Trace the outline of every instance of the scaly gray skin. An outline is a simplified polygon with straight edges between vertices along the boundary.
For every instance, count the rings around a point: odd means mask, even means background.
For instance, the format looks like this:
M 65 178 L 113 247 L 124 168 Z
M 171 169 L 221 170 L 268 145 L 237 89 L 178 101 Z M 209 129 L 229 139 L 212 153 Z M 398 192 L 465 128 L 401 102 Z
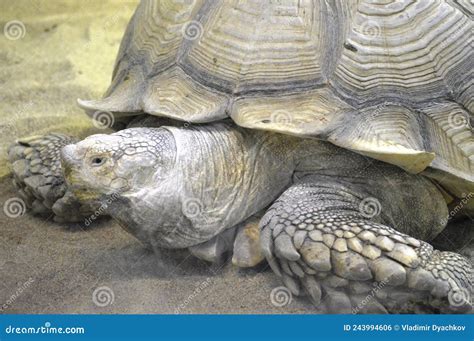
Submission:
M 50 133 L 50 134 L 19 139 L 9 147 L 8 154 L 12 169 L 14 186 L 18 189 L 18 193 L 33 214 L 53 217 L 56 222 L 65 223 L 78 222 L 83 223 L 100 208 L 100 203 L 93 201 L 79 201 L 66 186 L 60 163 L 60 150 L 65 146 L 79 141 L 78 138 L 58 133 Z M 183 123 L 168 119 L 155 117 L 147 115 L 141 115 L 129 121 L 126 127 L 159 127 L 163 125 L 182 125 Z
M 416 311 L 418 304 L 431 306 L 440 311 L 466 311 L 470 309 L 472 264 L 456 253 L 434 251 L 430 245 L 417 239 L 430 239 L 444 228 L 447 209 L 443 197 L 434 184 L 421 176 L 408 174 L 393 166 L 372 160 L 324 142 L 244 129 L 222 123 L 202 127 L 180 128 L 173 127 L 128 129 L 111 135 L 96 135 L 62 149 L 62 164 L 69 187 L 80 200 L 104 200 L 113 197 L 106 210 L 128 231 L 144 242 L 156 248 L 191 248 L 224 234 L 237 225 L 274 202 L 260 222 L 262 251 L 274 271 L 295 296 L 306 293 L 315 305 L 324 311 L 342 313 L 359 312 Z M 377 197 L 382 211 L 377 215 L 366 209 L 364 199 Z M 374 284 L 377 288 L 371 300 L 365 300 L 374 290 Z

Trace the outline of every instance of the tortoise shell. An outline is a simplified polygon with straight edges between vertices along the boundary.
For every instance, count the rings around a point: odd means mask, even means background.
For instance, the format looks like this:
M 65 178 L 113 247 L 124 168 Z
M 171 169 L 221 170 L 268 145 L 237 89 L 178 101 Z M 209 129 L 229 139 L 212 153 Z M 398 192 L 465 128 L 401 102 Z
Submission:
M 196 123 L 210 122 L 230 117 L 240 126 L 326 140 L 336 145 L 398 166 L 412 173 L 422 173 L 433 178 L 452 195 L 460 198 L 474 191 L 474 136 L 472 126 L 474 118 L 474 90 L 473 7 L 468 0 L 406 0 L 298 1 L 294 0 L 262 1 L 205 1 L 201 0 L 161 1 L 145 0 L 140 3 L 127 28 L 117 58 L 112 82 L 103 99 L 78 102 L 90 114 L 99 111 L 111 112 L 117 120 L 143 113 Z

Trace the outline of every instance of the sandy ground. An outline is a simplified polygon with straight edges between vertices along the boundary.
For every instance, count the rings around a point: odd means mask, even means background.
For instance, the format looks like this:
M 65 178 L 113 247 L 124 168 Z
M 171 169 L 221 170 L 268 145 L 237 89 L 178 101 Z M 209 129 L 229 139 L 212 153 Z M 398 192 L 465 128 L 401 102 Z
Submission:
M 302 300 L 294 299 L 284 307 L 273 306 L 270 298 L 271 290 L 281 285 L 274 274 L 264 267 L 253 270 L 238 270 L 227 262 L 221 267 L 213 267 L 193 257 L 179 256 L 175 266 L 163 265 L 160 259 L 112 221 L 105 221 L 85 230 L 80 224 L 60 225 L 47 219 L 26 214 L 16 218 L 10 218 L 0 214 L 0 304 L 7 304 L 2 313 L 177 313 L 267 313 L 314 313 L 315 309 Z M 8 180 L 0 183 L 0 200 L 2 204 L 7 198 L 15 197 L 15 192 Z M 113 303 L 107 295 L 94 295 L 95 289 L 106 286 L 114 296 Z

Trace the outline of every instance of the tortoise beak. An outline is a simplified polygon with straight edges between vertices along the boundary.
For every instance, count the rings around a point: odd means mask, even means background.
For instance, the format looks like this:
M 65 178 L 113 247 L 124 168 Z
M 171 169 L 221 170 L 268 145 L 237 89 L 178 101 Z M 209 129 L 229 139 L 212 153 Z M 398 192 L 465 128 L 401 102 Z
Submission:
M 78 156 L 77 145 L 68 145 L 63 147 L 61 151 L 61 165 L 64 176 L 69 188 L 80 201 L 84 201 L 93 200 L 97 199 L 98 195 L 89 191 L 88 189 L 81 186 L 82 183 L 80 175 L 80 169 L 82 165 L 82 159 Z
M 78 148 L 74 145 L 68 145 L 64 147 L 63 147 L 61 151 L 61 164 L 66 180 L 71 176 L 72 172 L 80 166 L 80 159 L 76 158 L 76 148 Z

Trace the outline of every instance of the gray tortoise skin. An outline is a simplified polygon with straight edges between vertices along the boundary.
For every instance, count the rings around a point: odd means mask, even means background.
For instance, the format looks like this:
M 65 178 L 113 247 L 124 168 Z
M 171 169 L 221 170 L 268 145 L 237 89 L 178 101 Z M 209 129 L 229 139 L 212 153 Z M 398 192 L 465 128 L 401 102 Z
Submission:
M 125 229 L 155 250 L 185 248 L 201 259 L 217 263 L 230 250 L 233 263 L 243 267 L 256 266 L 264 258 L 294 295 L 306 295 L 321 312 L 466 312 L 471 310 L 472 264 L 457 253 L 437 251 L 428 243 L 446 227 L 449 206 L 458 204 L 457 215 L 473 214 L 473 201 L 463 202 L 463 196 L 474 191 L 474 158 L 472 62 L 474 53 L 468 41 L 473 27 L 471 6 L 461 1 L 430 1 L 376 2 L 374 1 L 298 2 L 195 1 L 189 2 L 141 1 L 127 29 L 117 57 L 112 83 L 103 99 L 78 102 L 94 119 L 105 113 L 115 122 L 114 129 L 128 128 L 110 135 L 94 135 L 82 141 L 59 134 L 21 139 L 10 148 L 9 154 L 18 191 L 35 213 L 52 214 L 58 222 L 81 221 L 108 200 L 107 213 L 117 219 Z M 372 300 L 363 300 L 377 287 Z

